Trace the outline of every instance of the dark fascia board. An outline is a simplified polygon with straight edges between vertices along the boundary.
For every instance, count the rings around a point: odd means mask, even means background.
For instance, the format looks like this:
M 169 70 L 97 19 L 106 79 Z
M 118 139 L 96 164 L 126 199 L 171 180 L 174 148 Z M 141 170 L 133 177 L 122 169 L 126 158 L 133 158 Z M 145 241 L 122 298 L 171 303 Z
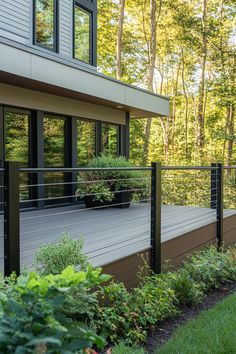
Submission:
M 76 68 L 80 70 L 113 82 L 115 82 L 124 86 L 132 88 L 156 97 L 159 97 L 168 101 L 170 100 L 170 98 L 159 94 L 153 93 L 145 89 L 129 84 L 123 82 L 98 72 L 96 68 L 90 65 L 83 63 L 76 61 L 78 60 L 68 58 L 64 56 L 60 55 L 56 53 L 50 52 L 43 48 L 31 45 L 27 45 L 19 43 L 9 39 L 3 38 L 5 37 L 0 36 L 0 43 L 8 45 L 15 48 L 41 57 L 47 59 L 51 60 L 55 62 L 60 63 L 69 67 Z

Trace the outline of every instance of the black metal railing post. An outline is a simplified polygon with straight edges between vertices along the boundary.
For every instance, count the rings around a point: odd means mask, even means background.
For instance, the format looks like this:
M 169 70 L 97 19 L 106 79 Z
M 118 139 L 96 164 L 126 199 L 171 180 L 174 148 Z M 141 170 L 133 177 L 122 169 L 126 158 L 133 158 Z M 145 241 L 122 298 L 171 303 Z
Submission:
M 211 172 L 211 198 L 210 205 L 211 209 L 216 209 L 217 207 L 217 165 L 216 163 L 212 163 L 211 166 L 212 167 Z
M 19 205 L 19 162 L 11 162 L 5 161 L 4 164 L 4 272 L 5 276 L 9 276 L 14 271 L 18 276 L 20 272 L 20 238 Z
M 217 215 L 217 245 L 219 250 L 222 247 L 223 243 L 223 187 L 224 173 L 224 169 L 222 164 L 217 162 L 216 167 L 217 167 L 216 174 L 217 175 L 216 179 L 217 185 L 216 189 L 217 203 L 216 207 Z
M 157 274 L 161 274 L 161 262 L 162 264 L 161 256 L 161 192 L 162 188 L 161 187 L 161 163 L 156 162 L 152 164 L 152 172 L 151 205 L 151 262 L 152 270 Z

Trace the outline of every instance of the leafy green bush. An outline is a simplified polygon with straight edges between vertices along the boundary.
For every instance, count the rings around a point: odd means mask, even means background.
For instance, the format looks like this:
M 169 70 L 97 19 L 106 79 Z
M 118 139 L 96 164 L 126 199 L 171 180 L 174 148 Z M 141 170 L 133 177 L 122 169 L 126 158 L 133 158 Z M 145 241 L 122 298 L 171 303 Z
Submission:
M 188 272 L 184 269 L 180 269 L 180 270 L 175 272 L 171 272 L 165 275 L 166 279 L 169 283 L 171 288 L 174 291 L 177 305 L 195 305 L 201 302 L 203 297 L 203 292 L 201 284 L 196 283 L 190 276 Z
M 118 171 L 113 170 L 113 171 L 82 172 L 79 174 L 77 195 L 81 197 L 88 195 L 93 195 L 96 201 L 104 202 L 106 201 L 111 202 L 115 196 L 116 191 L 137 189 L 138 191 L 134 193 L 130 191 L 130 195 L 142 197 L 147 195 L 149 186 L 147 177 L 142 171 L 132 170 L 123 170 Z M 121 156 L 116 158 L 110 156 L 102 155 L 95 158 L 85 167 L 92 168 L 102 168 L 111 167 L 113 168 L 134 167 L 126 158 Z
M 130 294 L 126 289 L 122 283 L 112 283 L 102 288 L 100 292 L 102 299 L 94 319 L 95 327 L 101 335 L 106 337 L 110 342 L 115 342 L 121 338 L 125 338 L 126 343 L 133 344 L 143 342 L 147 336 L 148 330 L 151 326 L 155 325 L 166 317 L 175 315 L 177 311 L 174 305 L 174 293 L 162 279 L 152 278 L 148 278 L 142 288 L 136 288 Z
M 194 254 L 182 267 L 192 280 L 193 281 L 201 286 L 204 292 L 205 292 L 211 289 L 219 287 L 223 282 L 228 281 L 236 281 L 236 259 L 232 255 L 229 250 L 223 252 L 218 252 L 216 248 L 212 246 L 210 248 L 198 253 Z
M 73 266 L 77 267 L 82 270 L 86 270 L 88 266 L 88 262 L 87 258 L 83 252 L 83 239 L 75 240 L 70 239 L 68 235 L 64 233 L 64 235 L 57 243 L 44 246 L 40 248 L 36 255 L 36 268 L 39 273 L 44 275 L 51 274 L 58 274 L 62 272 L 67 266 Z
M 99 293 L 101 301 L 99 303 L 93 322 L 96 330 L 109 340 L 111 342 L 115 342 L 119 339 L 124 337 L 126 333 L 130 330 L 132 319 L 130 305 L 130 294 L 122 283 L 116 283 L 112 282 L 107 286 L 101 287 Z
M 73 267 L 67 267 L 61 274 L 55 275 L 50 275 L 42 277 L 35 273 L 31 273 L 25 276 L 20 276 L 14 285 L 6 286 L 5 291 L 0 293 L 0 353 L 52 353 L 50 354 L 82 353 L 85 348 L 91 348 L 94 344 L 101 348 L 104 346 L 104 341 L 90 330 L 76 321 L 73 321 L 63 315 L 63 309 L 67 293 L 69 289 L 83 283 L 85 287 L 90 283 L 98 285 L 109 277 L 100 274 L 101 270 L 93 270 L 89 267 L 88 272 L 75 272 Z

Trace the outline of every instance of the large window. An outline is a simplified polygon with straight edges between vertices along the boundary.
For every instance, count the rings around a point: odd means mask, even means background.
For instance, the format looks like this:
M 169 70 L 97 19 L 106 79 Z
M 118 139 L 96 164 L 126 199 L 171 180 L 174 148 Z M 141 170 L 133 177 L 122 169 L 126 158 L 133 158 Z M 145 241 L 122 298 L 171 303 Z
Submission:
M 57 23 L 57 15 L 56 17 L 57 9 L 57 0 L 34 0 L 34 40 L 35 44 L 46 48 L 52 50 L 56 51 Z
M 81 7 L 75 2 L 74 15 L 74 55 L 75 59 L 77 59 L 89 64 L 92 64 L 92 13 L 86 10 Z
M 102 151 L 103 153 L 114 157 L 118 155 L 119 132 L 118 126 L 114 125 L 106 124 L 102 124 Z
M 29 158 L 30 154 L 29 141 L 29 113 L 21 111 L 10 109 L 6 109 L 4 113 L 4 120 L 5 142 L 5 160 L 12 161 L 16 161 L 20 163 L 20 167 L 29 167 Z M 21 200 L 29 199 L 29 189 L 27 186 L 29 182 L 29 176 L 24 173 L 20 174 L 20 186 L 21 184 L 20 192 L 20 196 Z
M 47 115 L 44 119 L 44 161 L 45 167 L 49 167 L 56 168 L 65 167 L 65 130 L 66 120 L 62 118 L 49 117 Z M 63 173 L 45 173 L 45 194 L 46 198 L 51 198 L 55 197 L 64 196 L 64 187 L 65 177 Z M 53 202 L 53 199 L 50 201 Z
M 77 140 L 77 162 L 78 166 L 84 166 L 95 156 L 96 152 L 96 126 L 95 122 L 90 122 L 81 120 L 77 120 L 77 135 L 78 133 Z

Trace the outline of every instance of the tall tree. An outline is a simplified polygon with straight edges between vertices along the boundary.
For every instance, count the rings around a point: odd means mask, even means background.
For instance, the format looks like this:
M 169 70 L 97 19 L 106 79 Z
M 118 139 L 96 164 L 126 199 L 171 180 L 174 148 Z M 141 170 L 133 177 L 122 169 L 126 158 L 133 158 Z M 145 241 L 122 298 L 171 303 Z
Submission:
M 117 37 L 116 56 L 116 76 L 119 81 L 122 77 L 122 46 L 123 32 L 124 20 L 125 8 L 125 4 L 126 0 L 120 0 L 120 8 L 119 17 L 118 32 Z
M 157 0 L 150 0 L 150 38 L 148 48 L 149 48 L 148 53 L 149 65 L 148 70 L 147 85 L 148 89 L 152 92 L 154 92 L 154 76 L 156 59 L 157 39 L 157 21 L 160 17 L 161 14 L 162 0 L 160 0 L 158 12 L 158 15 L 157 12 Z M 143 164 L 145 165 L 147 164 L 149 147 L 149 143 L 151 130 L 152 118 L 148 118 L 146 123 L 145 132 L 145 141 L 143 149 Z
M 198 125 L 197 130 L 197 145 L 199 149 L 200 155 L 202 158 L 205 140 L 204 126 L 205 124 L 205 92 L 206 72 L 207 50 L 207 0 L 202 0 L 202 23 L 201 46 L 201 69 L 199 87 L 198 103 L 197 122 Z

